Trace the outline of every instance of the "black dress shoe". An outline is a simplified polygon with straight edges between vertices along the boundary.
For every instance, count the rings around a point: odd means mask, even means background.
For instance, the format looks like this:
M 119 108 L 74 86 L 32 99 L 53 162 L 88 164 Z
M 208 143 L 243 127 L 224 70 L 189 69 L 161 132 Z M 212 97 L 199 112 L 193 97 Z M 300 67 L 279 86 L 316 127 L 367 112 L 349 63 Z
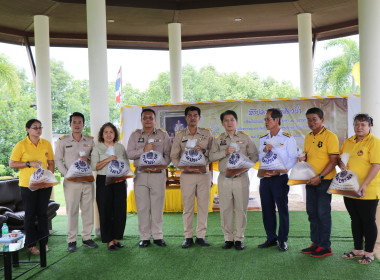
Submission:
M 201 246 L 203 247 L 207 247 L 211 245 L 210 244 L 206 239 L 202 238 L 196 238 L 196 241 L 195 242 Z
M 182 248 L 188 248 L 194 244 L 193 239 L 194 238 L 185 238 L 184 242 L 182 244 Z
M 154 240 L 153 243 L 159 246 L 164 247 L 166 246 L 166 244 L 164 240 L 162 239 L 156 239 L 158 240 Z
M 279 245 L 278 246 L 280 251 L 287 251 L 288 249 L 287 243 L 285 242 L 283 242 L 279 241 Z
M 148 247 L 150 244 L 150 240 L 141 240 L 139 243 L 139 247 L 142 248 Z
M 117 243 L 115 243 L 114 246 L 118 248 L 122 248 L 125 246 L 119 242 Z
M 235 241 L 235 244 L 234 245 L 236 250 L 243 250 L 244 249 L 244 245 L 242 241 Z
M 234 242 L 232 241 L 225 241 L 224 245 L 221 247 L 224 249 L 229 249 L 233 247 L 234 246 Z
M 258 245 L 258 248 L 266 248 L 274 246 L 277 246 L 277 241 L 275 240 L 269 241 L 271 240 L 267 240 L 263 243 Z
M 109 247 L 108 245 L 108 250 L 113 251 L 117 250 L 116 249 L 115 245 L 110 245 Z

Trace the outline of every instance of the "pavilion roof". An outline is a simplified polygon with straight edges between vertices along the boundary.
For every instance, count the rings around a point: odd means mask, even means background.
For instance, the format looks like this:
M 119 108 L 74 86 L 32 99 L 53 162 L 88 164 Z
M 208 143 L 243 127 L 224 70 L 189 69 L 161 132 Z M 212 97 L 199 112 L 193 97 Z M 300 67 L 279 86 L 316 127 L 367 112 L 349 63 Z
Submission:
M 157 49 L 168 50 L 168 22 L 181 22 L 182 42 L 183 49 L 293 42 L 298 42 L 297 19 L 297 13 L 311 13 L 314 39 L 323 40 L 350 35 L 358 33 L 358 0 L 178 0 L 106 0 L 108 48 Z M 33 15 L 49 15 L 50 46 L 58 46 L 87 47 L 86 0 L 0 0 L 0 42 L 34 45 L 34 34 Z

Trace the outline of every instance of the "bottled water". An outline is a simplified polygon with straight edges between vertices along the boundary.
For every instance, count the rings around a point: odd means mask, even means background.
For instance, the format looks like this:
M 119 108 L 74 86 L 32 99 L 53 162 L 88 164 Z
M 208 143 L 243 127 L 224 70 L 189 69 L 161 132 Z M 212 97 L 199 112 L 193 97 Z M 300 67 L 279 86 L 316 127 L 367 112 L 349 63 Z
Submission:
M 8 237 L 9 237 L 9 229 L 6 223 L 3 223 L 2 230 L 2 236 L 3 238 Z M 8 252 L 9 250 L 9 245 L 8 243 L 4 243 L 3 246 L 3 252 Z

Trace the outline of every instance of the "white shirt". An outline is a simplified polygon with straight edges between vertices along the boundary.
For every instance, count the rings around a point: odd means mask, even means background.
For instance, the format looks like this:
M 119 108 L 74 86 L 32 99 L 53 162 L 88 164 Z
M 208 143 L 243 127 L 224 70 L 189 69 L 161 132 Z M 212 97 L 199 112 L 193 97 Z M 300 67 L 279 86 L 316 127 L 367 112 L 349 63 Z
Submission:
M 287 133 L 282 131 L 281 127 L 276 136 L 274 136 L 280 144 L 280 146 L 273 147 L 272 151 L 277 153 L 283 161 L 288 171 L 296 164 L 298 160 L 297 151 L 297 146 L 294 137 Z M 267 154 L 263 151 L 267 140 L 272 138 L 269 132 L 260 138 L 259 161 L 262 162 L 262 158 Z

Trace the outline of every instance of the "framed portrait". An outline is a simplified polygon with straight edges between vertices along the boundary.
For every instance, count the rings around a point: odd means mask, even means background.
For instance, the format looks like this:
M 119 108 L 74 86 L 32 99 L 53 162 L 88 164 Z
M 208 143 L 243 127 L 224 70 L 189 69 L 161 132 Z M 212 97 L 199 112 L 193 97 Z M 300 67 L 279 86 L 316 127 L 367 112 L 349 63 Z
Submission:
M 184 111 L 182 110 L 180 111 L 161 111 L 160 114 L 160 127 L 166 130 L 171 140 L 172 142 L 177 132 L 187 127 L 187 124 L 184 115 Z

